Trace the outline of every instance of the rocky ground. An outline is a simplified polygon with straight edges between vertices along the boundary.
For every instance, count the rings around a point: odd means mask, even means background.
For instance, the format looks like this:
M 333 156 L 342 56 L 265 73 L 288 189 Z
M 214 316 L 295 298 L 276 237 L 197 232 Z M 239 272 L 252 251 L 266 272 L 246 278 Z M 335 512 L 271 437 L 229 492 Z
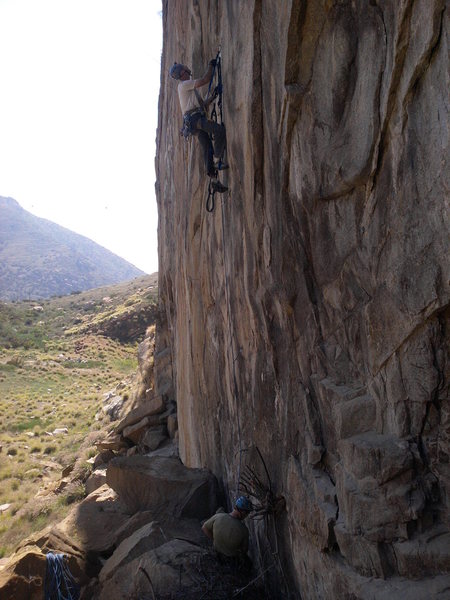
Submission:
M 81 599 L 98 600 L 157 598 L 161 600 L 183 598 L 265 598 L 261 580 L 256 573 L 244 573 L 217 562 L 208 539 L 201 533 L 201 522 L 215 512 L 221 501 L 216 479 L 208 470 L 185 468 L 178 457 L 178 428 L 176 406 L 167 393 L 169 384 L 165 372 L 170 359 L 166 348 L 155 349 L 155 331 L 152 325 L 137 348 L 138 369 L 128 381 L 120 383 L 89 405 L 94 429 L 85 423 L 84 439 L 76 453 L 76 459 L 64 466 L 58 447 L 43 467 L 43 457 L 36 451 L 37 492 L 14 513 L 15 520 L 26 515 L 30 529 L 11 554 L 0 561 L 0 597 L 4 600 L 36 600 L 42 598 L 46 574 L 46 557 L 49 552 L 64 554 L 69 568 L 81 590 Z M 111 334 L 110 319 L 99 316 L 72 324 L 69 339 L 74 339 L 80 354 L 73 357 L 67 353 L 54 359 L 51 376 L 56 379 L 69 359 L 95 385 L 95 370 L 81 368 L 77 360 L 94 360 L 90 355 L 109 344 L 119 351 L 112 339 L 98 333 L 99 323 L 107 322 L 106 331 Z M 52 430 L 52 439 L 60 437 L 74 439 L 67 426 Z M 55 403 L 60 419 L 67 413 L 67 403 Z M 22 443 L 21 438 L 10 437 L 7 445 L 9 449 Z M 159 365 L 159 381 L 154 381 L 154 361 Z M 66 510 L 56 511 L 54 506 L 63 503 Z M 122 330 L 134 331 L 132 327 L 126 328 L 124 317 Z M 23 371 L 14 375 L 25 380 Z M 2 519 L 12 512 L 8 507 Z
M 184 468 L 178 456 L 176 411 L 174 406 L 148 392 L 149 398 L 118 418 L 111 433 L 97 442 L 98 454 L 90 460 L 94 469 L 85 483 L 87 497 L 74 507 L 62 522 L 48 527 L 22 541 L 8 560 L 4 561 L 0 573 L 0 595 L 6 600 L 37 600 L 42 598 L 47 552 L 64 553 L 73 576 L 81 588 L 81 598 L 85 600 L 104 600 L 140 598 L 176 599 L 181 598 L 206 598 L 217 600 L 232 598 L 265 598 L 260 577 L 217 562 L 208 539 L 201 533 L 201 522 L 215 512 L 220 500 L 216 479 L 208 470 Z M 57 489 L 73 484 L 72 474 L 68 473 L 55 485 Z M 121 414 L 120 409 L 117 414 L 111 413 L 113 420 Z M 145 369 L 141 379 L 149 378 Z M 148 338 L 140 347 L 149 346 Z

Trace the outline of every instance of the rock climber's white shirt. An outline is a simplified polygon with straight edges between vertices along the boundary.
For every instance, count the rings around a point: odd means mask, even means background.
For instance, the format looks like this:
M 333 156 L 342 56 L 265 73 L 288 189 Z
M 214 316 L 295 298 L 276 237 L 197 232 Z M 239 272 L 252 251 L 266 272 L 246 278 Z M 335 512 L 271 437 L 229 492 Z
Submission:
M 179 99 L 181 110 L 183 115 L 187 112 L 195 108 L 200 108 L 196 95 L 194 91 L 195 85 L 196 80 L 190 79 L 192 80 L 181 81 L 178 85 L 178 91 Z

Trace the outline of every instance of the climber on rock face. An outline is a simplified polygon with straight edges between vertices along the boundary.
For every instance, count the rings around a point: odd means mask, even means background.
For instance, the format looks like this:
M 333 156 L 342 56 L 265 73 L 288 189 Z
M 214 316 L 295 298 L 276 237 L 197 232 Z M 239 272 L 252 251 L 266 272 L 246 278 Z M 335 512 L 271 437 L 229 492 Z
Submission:
M 210 82 L 216 62 L 215 58 L 210 61 L 208 69 L 201 79 L 191 79 L 191 70 L 183 64 L 175 63 L 170 70 L 170 76 L 179 81 L 178 92 L 180 105 L 183 116 L 183 127 L 182 132 L 185 137 L 191 134 L 198 138 L 203 150 L 205 164 L 208 176 L 213 180 L 212 186 L 215 192 L 222 193 L 229 189 L 216 179 L 218 166 L 214 161 L 214 156 L 219 162 L 226 146 L 226 134 L 224 125 L 215 122 L 207 118 L 207 105 L 215 98 L 214 94 L 205 101 L 198 90 Z M 211 134 L 214 138 L 214 147 L 211 141 Z
M 247 497 L 241 496 L 236 501 L 233 509 L 231 513 L 218 512 L 208 519 L 202 526 L 202 530 L 213 542 L 214 549 L 220 562 L 232 559 L 237 559 L 239 565 L 247 568 L 252 565 L 247 555 L 249 535 L 248 530 L 243 521 L 253 509 L 252 505 Z

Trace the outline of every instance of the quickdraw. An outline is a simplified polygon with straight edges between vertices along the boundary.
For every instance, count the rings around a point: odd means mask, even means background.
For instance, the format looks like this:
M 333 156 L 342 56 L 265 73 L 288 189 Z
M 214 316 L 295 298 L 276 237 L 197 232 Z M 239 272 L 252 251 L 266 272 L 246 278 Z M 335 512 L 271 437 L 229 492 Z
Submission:
M 210 119 L 218 123 L 224 125 L 223 118 L 223 88 L 222 81 L 221 58 L 221 48 L 219 47 L 215 60 L 215 63 L 209 84 L 207 96 L 207 100 L 209 99 L 212 86 L 217 70 L 217 84 L 214 88 L 212 95 L 214 98 L 218 98 L 217 102 L 217 106 L 219 114 L 217 114 L 216 107 L 216 103 L 214 101 Z M 212 180 L 210 179 L 208 190 L 208 195 L 206 203 L 206 208 L 207 212 L 213 212 L 215 207 L 215 194 L 216 192 Z M 219 158 L 218 170 L 220 170 L 223 161 L 223 157 Z M 216 169 L 215 177 L 217 177 L 217 171 Z

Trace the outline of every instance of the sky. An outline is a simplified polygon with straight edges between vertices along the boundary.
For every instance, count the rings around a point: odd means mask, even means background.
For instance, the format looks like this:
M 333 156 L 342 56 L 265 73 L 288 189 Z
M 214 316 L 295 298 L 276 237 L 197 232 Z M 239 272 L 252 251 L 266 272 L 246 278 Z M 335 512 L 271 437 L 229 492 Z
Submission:
M 93 240 L 148 273 L 158 270 L 157 247 L 157 213 L 154 189 L 155 179 L 154 166 L 162 39 L 161 0 L 0 0 L 0 196 L 14 198 L 25 209 Z

